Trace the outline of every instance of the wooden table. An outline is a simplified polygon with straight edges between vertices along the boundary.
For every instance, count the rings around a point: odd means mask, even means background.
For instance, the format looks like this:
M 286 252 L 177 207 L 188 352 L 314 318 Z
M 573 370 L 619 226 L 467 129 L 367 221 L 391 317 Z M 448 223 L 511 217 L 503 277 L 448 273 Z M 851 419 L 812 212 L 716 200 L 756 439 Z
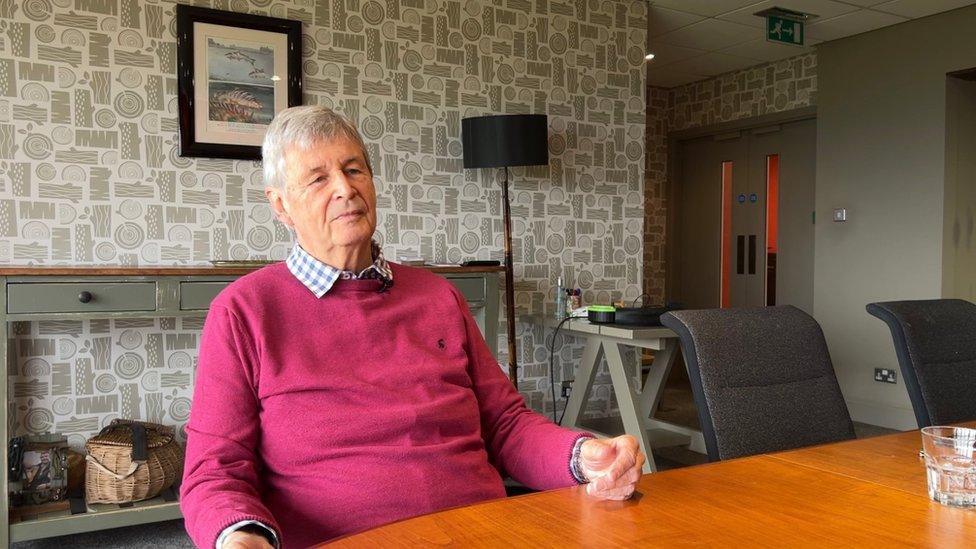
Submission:
M 648 474 L 657 470 L 651 451 L 651 447 L 687 444 L 692 451 L 706 453 L 701 431 L 652 418 L 662 396 L 665 384 L 675 359 L 678 346 L 677 334 L 668 328 L 658 327 L 639 327 L 608 324 L 591 324 L 587 319 L 572 319 L 559 330 L 585 340 L 585 345 L 575 376 L 562 424 L 567 427 L 594 432 L 579 423 L 602 358 L 606 360 L 625 433 L 634 435 L 647 458 L 643 471 Z M 640 368 L 628 368 L 623 359 L 625 347 L 654 350 L 654 359 L 644 383 L 640 384 Z M 602 436 L 609 436 L 604 433 L 595 433 Z
M 908 431 L 901 433 L 863 440 L 856 440 L 812 447 L 772 454 L 770 457 L 791 463 L 834 473 L 927 497 L 927 483 L 924 471 L 924 459 L 918 454 L 922 447 L 920 431 Z M 976 421 L 957 424 L 962 427 L 976 428 Z
M 920 434 L 914 431 L 769 455 L 764 455 L 644 475 L 634 498 L 625 502 L 600 501 L 587 496 L 582 487 L 567 488 L 468 506 L 410 519 L 337 540 L 336 547 L 455 545 L 469 547 L 607 547 L 611 546 L 734 547 L 968 547 L 976 547 L 976 510 L 950 508 L 927 499 L 924 463 L 919 460 Z

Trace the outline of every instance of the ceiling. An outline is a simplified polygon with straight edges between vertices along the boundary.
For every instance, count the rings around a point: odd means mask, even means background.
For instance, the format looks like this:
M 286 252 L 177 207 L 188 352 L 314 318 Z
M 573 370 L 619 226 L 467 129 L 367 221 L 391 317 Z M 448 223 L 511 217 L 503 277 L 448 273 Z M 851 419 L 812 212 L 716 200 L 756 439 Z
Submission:
M 813 51 L 815 44 L 868 31 L 976 3 L 971 0 L 660 0 L 652 0 L 648 16 L 650 50 L 656 57 L 648 63 L 648 81 L 650 85 L 668 88 L 756 65 Z M 754 13 L 774 6 L 816 15 L 805 27 L 805 47 L 767 42 L 765 38 L 765 20 Z

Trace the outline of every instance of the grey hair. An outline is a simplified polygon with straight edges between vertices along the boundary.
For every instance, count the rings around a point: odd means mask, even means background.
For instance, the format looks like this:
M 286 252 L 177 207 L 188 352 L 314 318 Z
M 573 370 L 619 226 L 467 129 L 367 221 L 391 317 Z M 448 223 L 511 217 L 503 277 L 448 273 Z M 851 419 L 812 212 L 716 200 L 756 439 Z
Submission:
M 369 173 L 373 173 L 367 149 L 356 127 L 346 118 L 326 107 L 320 106 L 296 106 L 284 110 L 277 114 L 269 126 L 262 145 L 264 179 L 267 186 L 276 186 L 283 189 L 286 183 L 284 179 L 285 153 L 290 146 L 296 146 L 306 151 L 314 143 L 321 140 L 330 141 L 340 138 L 347 138 L 361 148 Z

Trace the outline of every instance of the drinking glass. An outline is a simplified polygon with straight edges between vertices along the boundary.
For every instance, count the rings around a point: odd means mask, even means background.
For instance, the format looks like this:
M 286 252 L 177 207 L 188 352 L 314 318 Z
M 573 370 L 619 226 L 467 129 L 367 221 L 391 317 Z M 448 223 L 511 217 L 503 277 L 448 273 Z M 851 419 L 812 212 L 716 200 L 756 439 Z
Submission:
M 976 507 L 976 429 L 944 426 L 931 426 L 921 429 L 927 476 L 929 496 L 934 500 L 946 505 L 958 507 Z

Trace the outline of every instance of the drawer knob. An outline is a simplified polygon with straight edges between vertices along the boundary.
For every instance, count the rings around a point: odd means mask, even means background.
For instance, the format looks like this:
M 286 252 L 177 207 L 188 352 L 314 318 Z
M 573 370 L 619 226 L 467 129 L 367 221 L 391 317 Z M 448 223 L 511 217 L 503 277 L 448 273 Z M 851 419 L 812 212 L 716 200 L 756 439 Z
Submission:
M 87 291 L 82 291 L 78 296 L 79 301 L 82 303 L 88 303 L 93 300 L 93 295 L 91 292 Z

